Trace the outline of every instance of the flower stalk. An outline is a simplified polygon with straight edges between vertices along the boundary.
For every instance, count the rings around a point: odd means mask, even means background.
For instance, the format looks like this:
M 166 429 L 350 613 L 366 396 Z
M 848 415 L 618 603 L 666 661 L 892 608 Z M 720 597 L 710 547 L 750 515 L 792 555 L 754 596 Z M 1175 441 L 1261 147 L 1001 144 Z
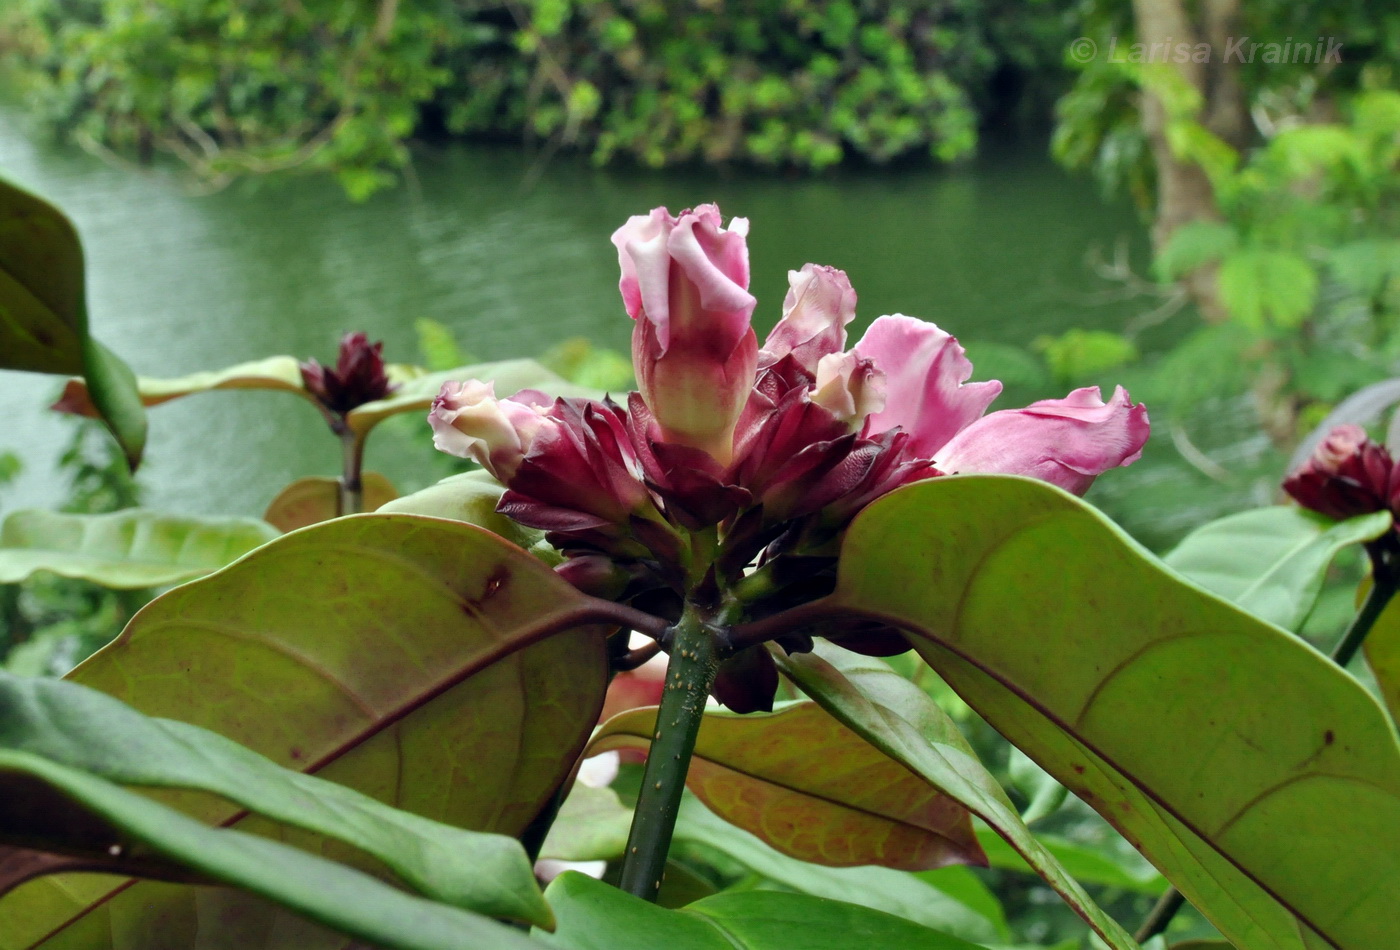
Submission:
M 671 630 L 670 657 L 661 702 L 621 872 L 620 887 L 627 892 L 650 901 L 657 899 L 689 766 L 707 702 L 722 656 L 715 625 L 720 613 L 688 602 L 678 623 Z
M 338 507 L 337 516 L 342 516 L 360 513 L 363 509 L 363 494 L 362 469 L 364 441 L 347 427 L 340 434 L 342 450 L 342 474 L 339 480 Z

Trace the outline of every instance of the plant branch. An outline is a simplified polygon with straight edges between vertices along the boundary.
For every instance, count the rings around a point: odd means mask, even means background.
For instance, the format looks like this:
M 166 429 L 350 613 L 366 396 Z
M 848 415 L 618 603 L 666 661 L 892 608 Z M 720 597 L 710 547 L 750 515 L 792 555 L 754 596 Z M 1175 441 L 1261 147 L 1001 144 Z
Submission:
M 659 891 L 688 770 L 708 696 L 719 666 L 719 644 L 710 623 L 714 617 L 689 602 L 674 629 L 665 684 L 639 798 L 629 836 L 619 886 L 635 896 L 654 901 Z
M 733 653 L 750 646 L 769 641 L 788 632 L 824 621 L 829 622 L 840 617 L 855 616 L 853 612 L 828 604 L 828 598 L 820 598 L 755 621 L 737 626 L 730 631 L 729 645 Z
M 1185 904 L 1185 896 L 1174 887 L 1169 887 L 1153 907 L 1134 937 L 1136 942 L 1143 943 L 1164 931 L 1176 914 Z

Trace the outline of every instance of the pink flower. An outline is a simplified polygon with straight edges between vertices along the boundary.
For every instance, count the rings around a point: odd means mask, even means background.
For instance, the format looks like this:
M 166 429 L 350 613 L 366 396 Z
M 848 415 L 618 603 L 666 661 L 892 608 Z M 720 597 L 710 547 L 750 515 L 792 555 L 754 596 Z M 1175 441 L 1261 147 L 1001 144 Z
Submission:
M 1081 496 L 1102 471 L 1138 460 L 1150 430 L 1145 406 L 1132 404 L 1120 386 L 1106 405 L 1096 387 L 1076 390 L 1063 399 L 1039 401 L 1023 409 L 982 414 L 1002 389 L 999 382 L 966 383 L 973 369 L 958 341 L 934 325 L 903 316 L 878 317 L 852 352 L 872 359 L 886 377 L 886 408 L 869 416 L 864 434 L 870 436 L 898 427 L 909 436 L 908 453 L 933 462 L 942 473 L 1018 474 L 1040 479 Z
M 502 483 L 509 483 L 540 430 L 551 424 L 545 417 L 552 400 L 543 393 L 533 390 L 524 390 L 507 399 L 494 399 L 494 382 L 482 382 L 474 379 L 463 382 L 448 382 L 443 385 L 429 413 L 429 421 L 434 433 L 434 445 L 440 450 L 460 457 L 474 459 Z
M 841 353 L 845 342 L 845 327 L 854 319 L 857 297 L 845 273 L 837 269 L 808 263 L 799 271 L 788 271 L 790 288 L 784 302 L 782 318 L 770 333 L 759 353 L 759 366 L 770 366 L 789 354 L 809 374 L 815 374 L 820 360 L 828 355 Z
M 1075 390 L 1063 399 L 1038 401 L 1023 409 L 995 412 L 966 427 L 935 455 L 938 466 L 948 474 L 971 472 L 1013 474 L 1037 478 L 1081 496 L 1101 472 L 1137 461 L 1150 430 L 1145 406 L 1131 404 L 1125 389 L 1117 386 L 1111 400 L 1105 405 L 1096 386 Z
M 957 340 L 933 324 L 903 315 L 877 317 L 852 351 L 855 355 L 869 359 L 886 375 L 884 408 L 870 417 L 865 434 L 874 435 L 898 426 L 909 435 L 908 452 L 928 460 L 958 432 L 980 417 L 1001 392 L 1000 381 L 967 383 L 973 368 Z
M 757 342 L 749 323 L 756 302 L 748 292 L 747 220 L 734 218 L 726 231 L 717 207 L 711 203 L 673 217 L 662 207 L 645 216 L 635 216 L 613 234 L 622 274 L 620 288 L 628 314 L 634 319 L 633 360 L 641 394 L 668 441 L 700 449 L 724 464 L 730 457 L 733 430 L 751 388 L 757 359 Z

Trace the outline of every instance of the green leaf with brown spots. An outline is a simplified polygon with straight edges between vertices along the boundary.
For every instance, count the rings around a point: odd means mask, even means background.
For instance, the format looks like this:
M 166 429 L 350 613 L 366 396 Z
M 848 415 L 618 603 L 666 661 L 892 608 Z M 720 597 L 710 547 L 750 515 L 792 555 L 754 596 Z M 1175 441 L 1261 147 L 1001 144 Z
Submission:
M 313 773 L 427 818 L 478 831 L 518 835 L 566 777 L 600 710 L 607 679 L 603 627 L 609 606 L 585 597 L 525 552 L 472 525 L 417 516 L 369 514 L 336 519 L 283 536 L 216 574 L 170 591 L 144 608 L 115 642 L 77 669 L 71 678 L 121 699 L 147 715 L 178 719 L 219 733 L 286 767 Z M 27 885 L 28 904 L 18 894 L 0 903 L 0 934 L 29 933 L 0 947 L 25 947 L 50 930 L 59 930 L 52 947 L 63 947 L 65 928 L 77 934 L 159 914 L 197 924 L 193 895 L 177 887 L 142 884 L 117 892 L 118 879 L 59 876 Z M 194 794 L 160 795 L 198 820 L 250 830 L 267 829 L 224 801 Z M 315 836 L 291 835 L 287 840 L 334 857 L 351 858 Z
M 921 870 L 953 864 L 986 864 L 967 810 L 851 731 L 814 703 L 800 702 L 766 713 L 739 716 L 715 710 L 704 715 L 686 784 L 702 801 L 725 820 L 752 833 L 785 854 L 818 864 L 841 867 L 873 864 L 907 870 Z M 644 707 L 616 715 L 602 725 L 589 746 L 589 755 L 612 749 L 647 749 L 656 728 L 656 707 Z
M 1367 950 L 1400 944 L 1400 919 L 1391 911 L 1400 888 L 1400 743 L 1383 710 L 1359 683 L 1309 646 L 1177 576 L 1089 505 L 1044 483 L 1008 476 L 947 477 L 909 486 L 871 504 L 854 522 L 844 542 L 836 591 L 809 608 L 812 616 L 874 617 L 907 630 L 917 649 L 971 707 L 1120 830 L 1237 946 L 1258 950 Z

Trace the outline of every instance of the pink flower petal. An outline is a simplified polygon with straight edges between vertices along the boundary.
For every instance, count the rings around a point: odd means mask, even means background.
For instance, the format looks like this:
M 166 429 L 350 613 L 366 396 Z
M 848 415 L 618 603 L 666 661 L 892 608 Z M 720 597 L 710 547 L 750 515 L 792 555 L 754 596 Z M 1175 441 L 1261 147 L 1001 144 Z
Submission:
M 946 443 L 983 414 L 1002 389 L 1000 381 L 966 383 L 973 370 L 957 340 L 931 323 L 901 315 L 877 317 L 853 351 L 856 355 L 873 360 L 886 377 L 884 410 L 869 416 L 865 435 L 875 435 L 898 426 L 909 435 L 909 451 L 919 458 L 933 458 Z
M 1096 386 L 1075 390 L 1064 399 L 1039 401 L 1023 409 L 995 412 L 967 426 L 934 456 L 938 467 L 949 474 L 984 473 L 1014 474 L 1038 478 L 1081 496 L 1097 475 L 1111 468 L 1136 462 L 1151 429 L 1145 405 L 1132 405 L 1124 388 L 1117 387 L 1111 401 L 1105 405 Z

